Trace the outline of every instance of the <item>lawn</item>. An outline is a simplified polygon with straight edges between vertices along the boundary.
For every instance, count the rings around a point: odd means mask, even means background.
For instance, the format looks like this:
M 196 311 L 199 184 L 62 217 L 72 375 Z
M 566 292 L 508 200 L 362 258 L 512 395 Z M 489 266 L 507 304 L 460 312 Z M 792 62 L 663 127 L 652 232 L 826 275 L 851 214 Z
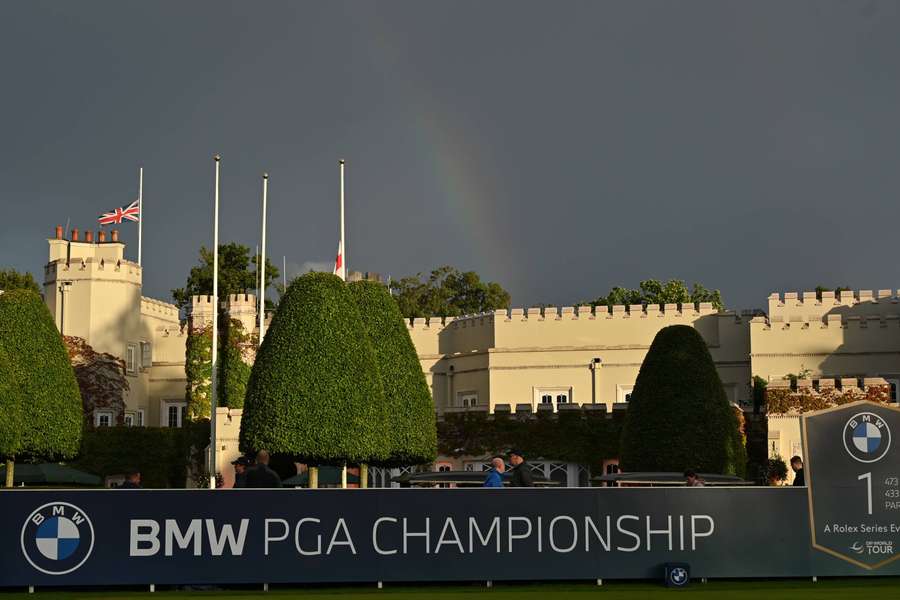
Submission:
M 38 589 L 35 595 L 13 592 L 0 592 L 0 600 L 35 600 L 39 598 L 58 600 L 110 600 L 126 598 L 162 596 L 162 600 L 181 598 L 202 599 L 224 597 L 230 600 L 258 599 L 271 598 L 275 600 L 334 600 L 339 596 L 341 600 L 414 600 L 420 598 L 435 598 L 439 600 L 473 600 L 479 596 L 499 600 L 636 600 L 646 598 L 662 598 L 674 593 L 684 600 L 692 598 L 739 600 L 784 600 L 858 598 L 863 599 L 900 597 L 900 578 L 858 578 L 813 582 L 806 580 L 755 581 L 713 581 L 707 584 L 695 583 L 685 590 L 669 590 L 656 584 L 613 582 L 598 586 L 587 584 L 555 584 L 509 585 L 497 584 L 491 589 L 479 585 L 461 586 L 387 586 L 381 590 L 370 587 L 273 588 L 268 592 L 248 590 L 208 591 L 185 591 L 159 590 L 152 596 L 140 591 L 43 591 Z

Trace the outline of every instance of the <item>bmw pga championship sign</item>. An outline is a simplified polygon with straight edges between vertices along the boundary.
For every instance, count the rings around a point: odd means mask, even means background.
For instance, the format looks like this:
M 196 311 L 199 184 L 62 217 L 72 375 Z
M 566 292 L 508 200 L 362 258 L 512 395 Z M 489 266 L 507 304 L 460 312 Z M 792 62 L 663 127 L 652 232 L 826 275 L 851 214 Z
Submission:
M 900 410 L 871 403 L 856 403 L 804 417 L 808 487 L 683 488 L 264 490 L 13 490 L 0 492 L 0 587 L 84 585 L 290 583 L 403 581 L 657 579 L 678 587 L 693 578 L 716 578 L 900 575 L 897 557 L 900 516 L 897 479 L 900 460 L 894 436 L 900 432 Z
M 809 494 L 809 515 L 813 548 L 867 570 L 880 569 L 900 558 L 900 455 L 893 437 L 900 434 L 900 409 L 867 402 L 856 402 L 850 404 L 804 415 L 804 445 L 807 450 L 805 468 Z

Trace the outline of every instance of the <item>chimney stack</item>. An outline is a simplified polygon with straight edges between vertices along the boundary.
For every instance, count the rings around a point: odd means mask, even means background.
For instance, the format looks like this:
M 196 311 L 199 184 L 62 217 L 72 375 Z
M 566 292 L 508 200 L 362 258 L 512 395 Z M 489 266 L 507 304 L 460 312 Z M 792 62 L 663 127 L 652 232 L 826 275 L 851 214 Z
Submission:
M 85 232 L 85 242 L 92 243 L 93 243 L 93 232 L 89 230 Z
M 105 231 L 101 229 L 98 233 L 98 242 L 103 244 L 106 240 L 106 233 Z
M 72 229 L 71 237 L 71 241 L 75 242 L 79 241 L 79 231 L 76 227 Z
M 63 239 L 63 228 L 61 225 L 57 225 L 55 231 L 55 237 L 58 241 Z
M 118 230 L 113 229 L 111 232 L 111 241 L 114 242 L 119 242 L 118 235 Z M 77 234 L 77 229 L 76 232 Z

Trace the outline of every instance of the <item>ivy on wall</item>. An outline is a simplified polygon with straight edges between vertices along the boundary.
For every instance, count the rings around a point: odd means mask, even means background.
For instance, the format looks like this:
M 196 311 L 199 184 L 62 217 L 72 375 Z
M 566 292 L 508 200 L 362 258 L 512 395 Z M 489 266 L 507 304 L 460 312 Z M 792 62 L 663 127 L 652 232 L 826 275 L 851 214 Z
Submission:
M 203 469 L 204 452 L 209 440 L 209 420 L 188 422 L 181 428 L 127 427 L 107 427 L 84 430 L 79 457 L 71 465 L 102 477 L 123 474 L 132 468 L 141 471 L 143 488 L 185 488 L 188 470 L 199 471 Z
M 126 366 L 123 360 L 109 353 L 98 353 L 82 338 L 74 336 L 62 336 L 81 393 L 86 426 L 92 426 L 94 410 L 105 409 L 112 411 L 117 424 L 123 424 L 125 405 L 124 394 L 130 389 L 126 376 Z
M 253 346 L 257 336 L 246 333 L 240 320 L 222 318 L 218 359 L 218 406 L 233 408 L 242 408 L 247 384 L 251 370 L 252 353 L 249 349 Z M 190 418 L 209 418 L 210 413 L 211 381 L 211 354 L 212 324 L 206 324 L 191 329 L 186 342 L 186 359 L 185 363 L 186 385 L 186 400 Z
M 789 414 L 801 414 L 806 412 L 820 410 L 861 400 L 866 400 L 878 403 L 888 403 L 890 399 L 890 385 L 879 385 L 867 386 L 863 389 L 854 387 L 843 389 L 832 387 L 821 388 L 817 390 L 812 387 L 804 386 L 794 389 L 787 387 L 766 387 L 765 396 L 766 413 L 780 415 Z

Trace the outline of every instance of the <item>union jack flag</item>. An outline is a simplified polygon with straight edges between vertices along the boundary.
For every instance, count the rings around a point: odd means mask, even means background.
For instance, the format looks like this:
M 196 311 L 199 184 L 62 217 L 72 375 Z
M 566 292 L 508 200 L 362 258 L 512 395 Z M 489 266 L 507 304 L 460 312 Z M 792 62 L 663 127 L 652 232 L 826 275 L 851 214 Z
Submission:
M 117 208 L 112 212 L 102 214 L 98 219 L 99 225 L 121 224 L 125 220 L 137 222 L 140 220 L 140 214 L 139 201 L 137 199 L 125 208 Z

